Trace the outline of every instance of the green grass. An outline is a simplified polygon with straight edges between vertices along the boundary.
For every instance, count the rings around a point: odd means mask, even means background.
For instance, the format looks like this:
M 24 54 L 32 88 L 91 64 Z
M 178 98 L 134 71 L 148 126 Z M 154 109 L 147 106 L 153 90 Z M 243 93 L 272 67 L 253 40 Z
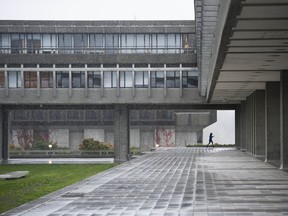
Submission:
M 65 164 L 59 165 L 55 164 L 19 165 L 21 164 L 14 165 L 11 164 L 7 165 L 0 165 L 0 174 L 15 171 L 28 171 L 30 172 L 26 177 L 18 179 L 10 180 L 0 180 L 0 213 L 7 211 L 23 204 L 36 199 L 40 197 L 86 178 L 108 169 L 115 166 L 117 164 L 89 164 L 85 165 L 81 164 Z

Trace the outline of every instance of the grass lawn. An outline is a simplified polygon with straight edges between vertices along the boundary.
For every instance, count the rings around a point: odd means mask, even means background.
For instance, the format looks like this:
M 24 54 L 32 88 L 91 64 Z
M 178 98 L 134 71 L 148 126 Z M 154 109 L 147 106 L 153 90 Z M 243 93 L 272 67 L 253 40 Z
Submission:
M 5 165 L 0 165 L 0 174 L 15 171 L 29 171 L 30 173 L 24 178 L 17 179 L 11 180 L 0 180 L 0 213 L 7 211 L 23 204 L 36 199 L 40 197 L 86 178 L 108 169 L 115 166 L 116 164 L 46 164 L 36 164 L 30 165 L 16 164 L 14 165 L 10 164 Z

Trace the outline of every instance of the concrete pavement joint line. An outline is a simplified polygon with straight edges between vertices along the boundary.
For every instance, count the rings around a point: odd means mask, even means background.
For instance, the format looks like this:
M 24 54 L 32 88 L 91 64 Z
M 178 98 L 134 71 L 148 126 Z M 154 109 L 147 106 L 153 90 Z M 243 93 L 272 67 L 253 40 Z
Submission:
M 64 216 L 129 215 L 190 215 L 194 216 L 211 215 L 279 215 L 288 215 L 288 178 L 288 174 L 246 154 L 231 148 L 216 148 L 212 149 L 194 148 L 169 148 L 155 151 L 106 171 L 67 188 L 53 195 L 49 195 L 39 203 L 35 202 L 29 204 L 25 210 L 17 209 L 2 215 L 25 216 Z

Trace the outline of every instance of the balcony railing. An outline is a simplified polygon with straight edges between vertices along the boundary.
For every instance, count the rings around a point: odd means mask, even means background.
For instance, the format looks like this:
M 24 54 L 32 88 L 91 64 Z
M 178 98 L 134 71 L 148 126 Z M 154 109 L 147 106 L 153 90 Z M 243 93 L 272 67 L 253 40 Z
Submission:
M 26 47 L 0 47 L 0 53 L 5 54 L 94 54 L 98 55 L 107 54 L 188 54 L 195 53 L 195 49 L 191 48 L 180 48 L 160 47 L 154 48 L 148 47 L 150 48 L 144 47 L 134 47 L 110 48 L 104 47 L 106 48 L 100 47 L 79 48 L 71 47 L 41 47 L 36 48 Z

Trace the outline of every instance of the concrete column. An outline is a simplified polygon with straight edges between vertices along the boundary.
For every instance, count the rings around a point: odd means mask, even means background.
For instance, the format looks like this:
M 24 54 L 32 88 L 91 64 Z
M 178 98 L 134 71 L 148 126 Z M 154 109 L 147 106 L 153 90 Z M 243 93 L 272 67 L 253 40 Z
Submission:
M 114 158 L 115 162 L 124 162 L 130 159 L 130 149 L 129 136 L 130 138 L 129 131 L 129 110 L 126 105 L 115 105 L 114 112 L 115 121 L 114 124 L 114 140 L 115 154 Z
M 240 114 L 241 122 L 241 131 L 240 138 L 241 146 L 240 144 L 241 151 L 246 151 L 246 101 L 241 101 L 241 110 Z
M 257 157 L 261 157 L 265 158 L 265 91 L 263 90 L 256 90 L 255 93 L 255 154 L 253 154 Z
M 8 130 L 8 126 L 9 112 L 5 110 L 1 109 L 0 110 L 0 123 L 1 121 L 0 128 L 1 129 L 0 131 L 1 135 L 0 144 L 2 148 L 1 149 L 1 156 L 0 158 L 5 161 L 9 159 L 9 155 L 8 140 L 8 135 L 9 131 Z
M 248 98 L 247 96 L 246 111 L 246 151 L 250 154 L 252 154 L 252 98 L 251 94 Z
M 256 95 L 255 91 L 252 95 L 252 111 L 251 109 L 252 116 L 251 121 L 252 121 L 251 125 L 252 123 L 252 130 L 251 145 L 252 143 L 251 148 L 251 153 L 254 157 L 255 155 L 256 139 L 256 113 L 255 109 L 256 105 L 255 99 Z
M 241 105 L 239 105 L 241 104 L 237 105 L 237 107 L 235 111 L 235 146 L 237 150 L 241 149 L 241 138 L 240 140 L 241 132 Z
M 280 83 L 278 82 L 267 82 L 266 84 L 265 99 L 265 115 L 266 113 L 265 133 L 266 137 L 265 141 L 266 149 L 266 156 L 265 161 L 268 162 L 279 162 L 280 158 L 280 103 Z
M 288 169 L 288 119 L 288 75 L 287 71 L 283 71 L 281 72 L 280 85 L 280 169 Z

